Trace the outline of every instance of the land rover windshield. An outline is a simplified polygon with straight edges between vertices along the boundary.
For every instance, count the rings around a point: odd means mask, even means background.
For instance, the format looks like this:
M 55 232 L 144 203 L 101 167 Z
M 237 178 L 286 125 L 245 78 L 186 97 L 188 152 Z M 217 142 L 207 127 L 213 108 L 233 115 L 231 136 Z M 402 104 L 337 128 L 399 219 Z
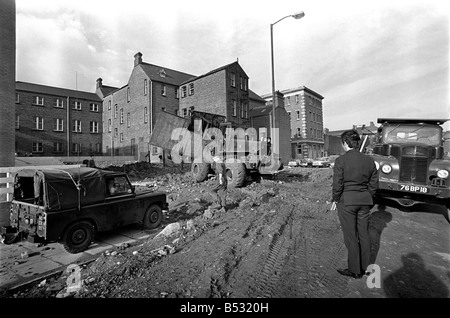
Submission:
M 441 142 L 442 136 L 442 132 L 441 128 L 437 126 L 425 125 L 418 126 L 416 125 L 399 124 L 397 125 L 390 125 L 384 128 L 384 143 L 394 143 L 398 144 L 411 143 L 423 143 L 432 146 L 439 146 Z

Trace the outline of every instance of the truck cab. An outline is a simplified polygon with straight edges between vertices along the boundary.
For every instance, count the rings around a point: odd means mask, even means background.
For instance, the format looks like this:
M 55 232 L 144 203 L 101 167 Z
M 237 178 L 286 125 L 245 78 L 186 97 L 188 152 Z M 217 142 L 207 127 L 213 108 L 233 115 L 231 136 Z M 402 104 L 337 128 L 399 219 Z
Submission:
M 121 172 L 114 172 L 92 168 L 81 167 L 62 169 L 26 169 L 18 171 L 15 177 L 13 199 L 10 212 L 10 227 L 3 229 L 3 233 L 23 233 L 34 241 L 52 242 L 56 241 L 62 243 L 67 251 L 71 253 L 78 253 L 87 249 L 93 240 L 95 232 L 107 231 L 133 223 L 142 223 L 145 228 L 155 228 L 160 225 L 163 217 L 162 212 L 168 208 L 165 193 L 148 191 L 136 192 L 127 175 Z
M 449 215 L 450 199 L 450 182 L 449 178 L 450 168 L 450 160 L 445 155 L 443 144 L 443 130 L 441 125 L 448 120 L 442 119 L 397 119 L 379 118 L 377 122 L 381 124 L 377 137 L 377 141 L 371 152 L 379 171 L 379 189 L 377 193 L 377 197 L 394 200 L 402 206 L 409 207 L 419 203 L 427 203 L 445 205 L 447 212 L 445 216 L 450 223 Z

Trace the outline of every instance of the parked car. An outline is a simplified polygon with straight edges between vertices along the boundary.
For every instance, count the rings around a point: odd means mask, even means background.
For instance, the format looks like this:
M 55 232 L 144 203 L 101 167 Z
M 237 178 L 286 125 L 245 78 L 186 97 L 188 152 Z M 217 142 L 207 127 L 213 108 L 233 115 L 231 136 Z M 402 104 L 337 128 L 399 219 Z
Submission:
M 87 249 L 90 245 L 96 232 L 106 231 L 134 223 L 140 223 L 147 229 L 157 228 L 161 224 L 163 217 L 162 211 L 169 209 L 165 192 L 136 191 L 125 172 L 114 172 L 92 168 L 80 168 L 52 169 L 26 169 L 18 171 L 15 177 L 13 198 L 10 211 L 10 227 L 2 228 L 2 234 L 25 233 L 30 241 L 57 242 L 61 242 L 69 253 L 78 253 Z
M 318 168 L 330 167 L 330 162 L 328 157 L 321 157 L 316 159 L 312 162 L 312 166 Z
M 309 158 L 302 158 L 299 163 L 300 166 L 303 167 L 312 167 L 313 159 Z
M 296 167 L 300 166 L 300 161 L 298 160 L 293 159 L 289 161 L 288 164 L 289 167 Z

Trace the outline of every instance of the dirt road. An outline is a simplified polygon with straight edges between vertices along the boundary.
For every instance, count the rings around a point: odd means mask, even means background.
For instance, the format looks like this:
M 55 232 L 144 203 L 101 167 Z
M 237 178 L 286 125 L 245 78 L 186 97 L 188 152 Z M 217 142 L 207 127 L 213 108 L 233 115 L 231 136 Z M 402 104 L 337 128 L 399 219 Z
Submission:
M 332 177 L 332 169 L 293 168 L 283 170 L 276 179 L 248 180 L 246 187 L 228 191 L 227 211 L 209 209 L 213 199 L 208 191 L 213 181 L 209 180 L 199 184 L 190 182 L 189 173 L 170 173 L 143 180 L 142 175 L 135 174 L 133 179 L 143 181 L 142 186 L 169 191 L 170 210 L 161 229 L 166 225 L 176 223 L 180 228 L 168 236 L 161 235 L 140 245 L 117 250 L 117 254 L 104 254 L 93 263 L 81 270 L 82 288 L 71 296 L 81 297 L 223 298 L 254 298 L 258 297 L 279 298 L 359 297 L 372 298 L 399 297 L 449 297 L 450 283 L 449 264 L 450 260 L 449 225 L 437 207 L 421 207 L 422 212 L 403 212 L 393 207 L 375 206 L 371 211 L 370 226 L 372 260 L 379 270 L 379 283 L 375 276 L 358 280 L 339 275 L 335 269 L 345 267 L 347 254 L 336 212 L 328 212 Z M 2 296 L 7 297 L 55 297 L 64 286 L 61 282 L 67 280 L 67 275 L 46 281 L 46 285 Z M 62 288 L 48 288 L 58 283 Z

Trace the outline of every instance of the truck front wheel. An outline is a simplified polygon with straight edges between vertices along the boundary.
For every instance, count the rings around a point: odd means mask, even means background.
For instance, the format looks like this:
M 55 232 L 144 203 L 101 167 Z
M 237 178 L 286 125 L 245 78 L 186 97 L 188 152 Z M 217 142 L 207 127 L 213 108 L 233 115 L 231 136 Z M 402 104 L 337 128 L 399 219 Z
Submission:
M 210 170 L 210 164 L 206 163 L 192 163 L 191 170 L 192 175 L 193 179 L 197 182 L 202 182 L 206 180 L 208 176 L 208 174 Z
M 94 235 L 94 226 L 90 222 L 86 221 L 79 221 L 69 226 L 64 233 L 62 241 L 65 249 L 70 253 L 74 254 L 79 253 L 87 249 L 90 245 L 93 239 Z
M 156 228 L 161 224 L 163 217 L 162 210 L 160 206 L 157 205 L 153 205 L 149 207 L 145 213 L 143 223 L 144 227 L 148 229 L 152 229 Z

